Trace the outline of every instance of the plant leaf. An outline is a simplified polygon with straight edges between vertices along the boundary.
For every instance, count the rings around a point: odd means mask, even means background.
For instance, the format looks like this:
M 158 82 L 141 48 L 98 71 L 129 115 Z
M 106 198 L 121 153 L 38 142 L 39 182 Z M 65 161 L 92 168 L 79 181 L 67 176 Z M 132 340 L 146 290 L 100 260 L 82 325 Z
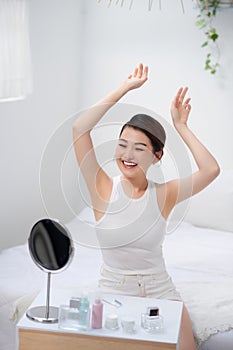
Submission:
M 218 36 L 218 35 L 219 34 L 215 33 L 211 35 L 210 38 L 211 39 L 215 42 L 217 40 Z

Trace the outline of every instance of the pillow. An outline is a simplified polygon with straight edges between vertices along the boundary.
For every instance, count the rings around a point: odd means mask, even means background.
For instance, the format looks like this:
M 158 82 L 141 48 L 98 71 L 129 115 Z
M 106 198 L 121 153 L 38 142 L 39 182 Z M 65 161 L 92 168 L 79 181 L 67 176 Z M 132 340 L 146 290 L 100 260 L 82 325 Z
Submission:
M 219 176 L 208 186 L 203 190 L 194 196 L 190 199 L 189 208 L 184 220 L 185 221 L 197 226 L 205 227 L 214 229 L 233 232 L 233 170 L 226 170 L 221 172 Z

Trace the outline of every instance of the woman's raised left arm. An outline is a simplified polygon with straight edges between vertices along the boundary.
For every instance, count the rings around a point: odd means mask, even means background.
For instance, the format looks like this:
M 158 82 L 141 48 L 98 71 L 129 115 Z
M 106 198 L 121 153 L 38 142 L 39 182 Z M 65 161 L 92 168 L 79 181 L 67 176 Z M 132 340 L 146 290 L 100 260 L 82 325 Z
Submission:
M 186 94 L 189 88 L 185 87 L 179 89 L 171 105 L 171 114 L 174 126 L 177 131 L 191 152 L 197 165 L 198 170 L 186 178 L 174 180 L 167 183 L 168 194 L 173 197 L 173 205 L 199 192 L 211 183 L 218 175 L 220 171 L 220 168 L 216 160 L 213 156 L 188 127 L 187 123 L 190 112 L 191 111 L 190 98 L 186 98 Z

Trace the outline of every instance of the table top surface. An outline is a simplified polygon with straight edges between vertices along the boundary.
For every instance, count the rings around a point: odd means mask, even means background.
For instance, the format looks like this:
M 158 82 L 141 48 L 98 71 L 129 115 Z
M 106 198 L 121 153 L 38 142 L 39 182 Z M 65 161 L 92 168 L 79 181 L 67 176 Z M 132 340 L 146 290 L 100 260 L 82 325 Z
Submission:
M 103 328 L 99 329 L 77 330 L 65 330 L 59 327 L 58 323 L 49 324 L 32 321 L 25 314 L 17 324 L 17 329 L 24 329 L 38 331 L 44 331 L 59 332 L 83 334 L 91 336 L 96 336 L 116 338 L 121 338 L 145 341 L 150 341 L 177 344 L 178 341 L 183 302 L 151 298 L 133 297 L 120 295 L 107 294 L 103 294 L 102 298 L 110 302 L 116 298 L 123 306 L 115 307 L 108 304 L 104 303 L 103 314 Z M 146 312 L 148 306 L 158 306 L 164 322 L 164 329 L 159 332 L 151 334 L 141 327 L 141 314 Z M 134 318 L 136 323 L 135 332 L 126 334 L 120 326 L 117 330 L 109 330 L 104 327 L 104 321 L 107 314 L 113 312 L 117 314 L 120 322 L 122 317 L 126 317 L 129 316 Z M 69 305 L 69 301 L 71 297 L 80 297 L 80 293 L 70 290 L 57 290 L 55 289 L 51 291 L 51 306 Z M 45 306 L 46 297 L 45 293 L 40 293 L 33 302 L 30 307 Z M 94 294 L 89 294 L 90 303 L 92 303 L 94 299 Z

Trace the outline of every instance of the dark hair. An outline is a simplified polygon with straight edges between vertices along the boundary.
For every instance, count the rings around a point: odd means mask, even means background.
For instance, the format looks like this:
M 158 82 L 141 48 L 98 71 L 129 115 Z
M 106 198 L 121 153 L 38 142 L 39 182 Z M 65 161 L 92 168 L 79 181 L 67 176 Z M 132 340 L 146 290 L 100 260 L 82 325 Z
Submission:
M 120 132 L 120 136 L 125 128 L 127 127 L 131 127 L 137 129 L 141 131 L 150 139 L 153 149 L 154 153 L 159 152 L 157 151 L 162 151 L 162 156 L 163 154 L 163 149 L 165 144 L 166 138 L 166 134 L 164 129 L 162 125 L 155 119 L 148 115 L 144 114 L 137 114 L 132 117 L 128 122 L 124 124 Z

